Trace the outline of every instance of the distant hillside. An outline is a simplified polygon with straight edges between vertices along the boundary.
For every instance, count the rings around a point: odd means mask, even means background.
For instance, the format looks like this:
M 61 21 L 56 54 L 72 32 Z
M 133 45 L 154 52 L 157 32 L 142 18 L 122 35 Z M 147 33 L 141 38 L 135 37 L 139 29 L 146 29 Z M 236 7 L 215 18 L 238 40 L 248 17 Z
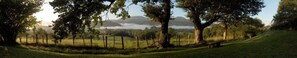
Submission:
M 113 27 L 118 26 L 127 27 L 127 25 L 124 26 L 121 24 L 128 23 L 133 23 L 132 25 L 128 25 L 131 29 L 132 26 L 132 28 L 136 27 L 140 28 L 141 27 L 146 28 L 142 26 L 144 25 L 147 26 L 159 26 L 160 24 L 156 22 L 154 22 L 145 17 L 141 16 L 131 16 L 133 17 L 123 20 L 119 19 L 115 20 L 108 20 L 104 21 L 102 26 L 101 26 L 99 22 L 98 25 L 94 28 L 98 28 L 104 26 L 105 27 Z M 183 17 L 175 17 L 174 19 L 169 21 L 169 26 L 193 26 L 193 23 L 185 18 Z M 36 26 L 37 28 L 41 28 L 47 31 L 52 32 L 54 31 L 50 28 L 52 27 L 44 26 Z M 30 34 L 33 31 L 29 31 Z M 136 25 L 133 25 L 134 24 Z M 140 25 L 137 25 L 138 24 Z
M 193 26 L 193 23 L 187 19 L 183 17 L 175 17 L 174 19 L 169 21 L 169 25 L 183 26 Z
M 108 20 L 106 21 L 104 21 L 102 26 L 107 26 L 111 27 L 116 26 L 122 26 L 122 25 L 116 22 L 115 22 Z M 99 22 L 98 25 L 95 27 L 97 27 L 101 26 Z
M 141 16 L 133 16 L 129 18 L 124 20 L 119 20 L 121 19 L 117 20 L 112 20 L 113 22 L 122 23 L 131 23 L 143 25 L 160 25 L 156 22 L 154 22 L 145 17 Z M 169 25 L 184 26 L 193 26 L 192 21 L 191 23 L 188 19 L 187 21 L 184 17 L 177 17 L 173 20 L 170 20 L 169 23 Z
M 116 20 L 114 20 L 114 22 L 121 23 L 131 23 L 143 25 L 156 25 L 159 23 L 153 22 L 150 20 L 148 20 L 148 18 L 141 16 L 133 16 L 129 18 L 124 20 L 120 19 Z

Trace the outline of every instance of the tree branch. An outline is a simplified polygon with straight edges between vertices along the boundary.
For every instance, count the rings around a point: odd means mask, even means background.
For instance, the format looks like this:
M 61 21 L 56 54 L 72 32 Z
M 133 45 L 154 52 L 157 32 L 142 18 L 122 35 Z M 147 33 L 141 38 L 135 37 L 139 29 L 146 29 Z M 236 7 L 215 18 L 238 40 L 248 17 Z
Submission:
M 217 20 L 221 17 L 219 16 L 215 16 L 215 18 L 210 19 L 210 20 L 203 24 L 202 23 L 202 28 L 204 28 L 212 24 L 217 21 L 219 21 Z

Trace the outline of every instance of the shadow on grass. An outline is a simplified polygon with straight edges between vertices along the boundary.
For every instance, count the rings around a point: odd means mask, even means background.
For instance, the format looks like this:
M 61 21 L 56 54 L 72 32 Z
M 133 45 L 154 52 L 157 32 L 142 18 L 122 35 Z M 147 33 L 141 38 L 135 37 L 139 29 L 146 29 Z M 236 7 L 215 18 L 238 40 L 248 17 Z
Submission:
M 28 49 L 38 50 L 54 52 L 70 54 L 121 54 L 126 55 L 142 53 L 147 53 L 158 52 L 175 51 L 185 50 L 191 48 L 206 47 L 209 45 L 207 44 L 200 45 L 196 44 L 191 44 L 179 46 L 173 46 L 169 48 L 162 48 L 155 46 L 151 46 L 143 48 L 137 48 L 139 49 L 133 48 L 124 48 L 126 49 L 118 48 L 114 48 L 108 47 L 108 48 L 96 46 L 79 46 L 67 45 L 63 45 L 47 44 L 37 44 L 31 43 L 33 44 L 23 44 L 22 46 L 18 46 L 17 48 L 21 48 Z M 228 46 L 233 44 L 228 44 L 226 45 L 222 43 L 223 44 L 222 47 Z M 219 48 L 221 47 L 217 47 L 215 48 Z M 226 43 L 225 41 L 224 43 Z
M 175 47 L 169 48 L 161 48 L 154 46 L 147 47 L 143 48 L 137 48 L 139 49 L 133 48 L 124 48 L 126 49 L 118 48 L 107 48 L 95 46 L 79 46 L 63 45 L 54 45 L 40 44 L 36 45 L 38 44 L 25 44 L 21 47 L 17 47 L 19 48 L 30 49 L 36 50 L 40 50 L 54 52 L 70 54 L 121 54 L 125 55 L 141 53 L 158 52 L 172 51 L 183 50 L 187 48 L 173 48 Z

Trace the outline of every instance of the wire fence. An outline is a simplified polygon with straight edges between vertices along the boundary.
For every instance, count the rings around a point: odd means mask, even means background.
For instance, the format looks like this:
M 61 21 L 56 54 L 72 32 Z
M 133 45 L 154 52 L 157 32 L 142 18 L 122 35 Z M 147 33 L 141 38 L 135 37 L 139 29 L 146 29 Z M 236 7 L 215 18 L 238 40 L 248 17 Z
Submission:
M 93 47 L 110 48 L 119 48 L 123 49 L 132 48 L 141 48 L 154 47 L 158 46 L 159 39 L 157 38 L 144 38 L 144 39 L 137 37 L 133 38 L 121 36 L 120 36 L 102 35 L 97 38 L 86 38 L 82 37 L 76 38 L 70 38 L 62 39 L 61 41 L 57 42 L 54 41 L 53 37 L 52 37 L 49 35 L 41 35 L 35 34 L 37 35 L 27 35 L 23 37 L 18 37 L 17 42 L 21 44 L 28 45 L 52 45 L 69 46 L 84 46 Z M 191 36 L 183 37 L 182 37 L 178 35 L 176 36 L 171 38 L 170 43 L 174 45 L 179 46 L 190 44 L 192 44 L 194 39 L 193 40 Z

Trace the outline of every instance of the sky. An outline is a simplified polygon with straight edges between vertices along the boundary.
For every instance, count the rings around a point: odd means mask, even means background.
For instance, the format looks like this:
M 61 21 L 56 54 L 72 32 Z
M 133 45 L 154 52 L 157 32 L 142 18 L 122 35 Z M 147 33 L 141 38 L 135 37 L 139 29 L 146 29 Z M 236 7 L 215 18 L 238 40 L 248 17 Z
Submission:
M 265 6 L 262 10 L 262 11 L 258 13 L 259 14 L 252 17 L 257 18 L 258 18 L 262 20 L 262 22 L 266 25 L 270 25 L 274 15 L 276 14 L 277 10 L 280 0 L 264 0 L 264 4 Z M 45 0 L 45 3 L 41 6 L 42 10 L 41 11 L 34 14 L 32 15 L 35 16 L 36 16 L 37 20 L 43 22 L 40 24 L 46 26 L 52 24 L 52 21 L 56 20 L 57 18 L 58 20 L 58 14 L 55 14 L 53 9 L 54 8 L 50 6 L 48 2 L 54 1 L 52 0 Z M 137 5 L 132 5 L 126 8 L 131 16 L 144 16 L 144 13 L 142 11 L 141 6 Z M 186 17 L 186 15 L 187 13 L 183 10 L 179 8 L 175 8 L 172 10 L 173 14 L 172 16 L 175 17 L 181 16 L 182 17 Z M 103 15 L 106 13 L 102 14 L 104 20 L 105 18 L 105 20 L 112 19 L 119 19 L 119 18 L 112 14 L 108 13 L 108 15 L 107 16 Z M 129 0 L 128 3 L 130 2 Z

